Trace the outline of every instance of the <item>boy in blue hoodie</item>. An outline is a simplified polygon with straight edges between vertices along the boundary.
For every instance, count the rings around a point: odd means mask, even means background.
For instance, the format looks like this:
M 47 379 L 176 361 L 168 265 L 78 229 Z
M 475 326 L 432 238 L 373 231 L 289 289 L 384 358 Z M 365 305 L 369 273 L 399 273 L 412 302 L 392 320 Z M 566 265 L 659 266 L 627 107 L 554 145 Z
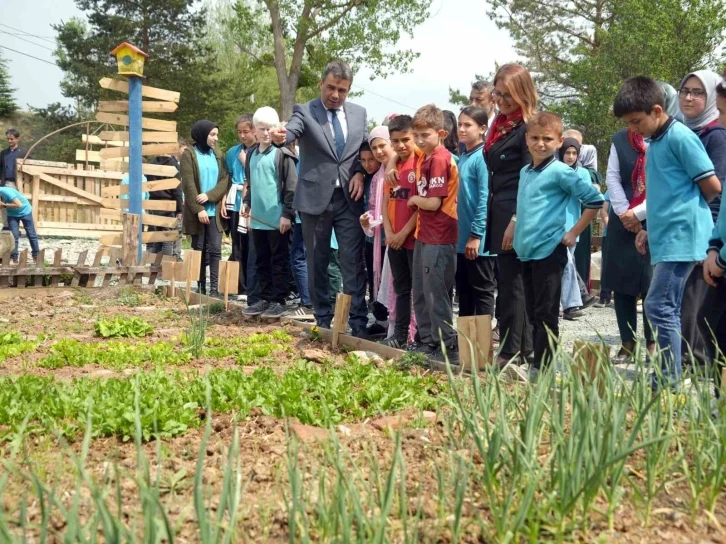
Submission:
M 554 345 L 559 334 L 559 310 L 563 272 L 568 260 L 567 249 L 575 246 L 577 238 L 595 217 L 603 202 L 602 194 L 588 181 L 579 176 L 576 171 L 557 159 L 556 153 L 563 144 L 563 128 L 561 118 L 554 113 L 540 112 L 528 122 L 526 140 L 533 162 L 521 170 L 517 201 L 517 212 L 512 219 L 515 223 L 514 248 L 523 265 L 523 274 L 527 311 L 533 323 L 534 347 L 534 369 L 538 370 L 552 361 Z M 573 197 L 580 201 L 585 208 L 577 222 L 568 230 L 568 211 Z M 554 336 L 555 342 L 550 343 L 550 335 Z

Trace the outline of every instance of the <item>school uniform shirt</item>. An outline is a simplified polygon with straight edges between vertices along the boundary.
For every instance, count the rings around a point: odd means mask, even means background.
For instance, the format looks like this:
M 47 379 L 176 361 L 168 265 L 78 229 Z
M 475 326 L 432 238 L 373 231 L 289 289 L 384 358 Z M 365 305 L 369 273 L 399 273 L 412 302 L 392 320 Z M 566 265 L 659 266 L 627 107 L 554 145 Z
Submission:
M 451 153 L 442 146 L 438 146 L 429 157 L 425 157 L 421 163 L 417 185 L 418 195 L 427 198 L 441 198 L 441 206 L 435 211 L 419 209 L 416 234 L 416 239 L 423 243 L 434 245 L 458 244 L 457 197 L 459 182 L 458 170 Z
M 386 182 L 386 188 L 389 192 L 389 198 L 387 212 L 394 233 L 401 232 L 417 209 L 408 206 L 408 200 L 412 197 L 418 195 L 417 182 L 420 166 L 426 155 L 416 147 L 414 152 L 406 161 L 398 162 L 396 166 L 399 178 L 398 182 L 394 184 Z M 402 247 L 413 251 L 415 244 L 415 228 L 407 238 Z
M 24 217 L 32 213 L 32 207 L 27 199 L 18 191 L 10 187 L 0 187 L 0 200 L 5 204 L 11 204 L 15 199 L 19 200 L 22 206 L 19 208 L 3 208 L 7 211 L 7 216 L 17 218 Z
M 521 261 L 540 260 L 549 257 L 561 242 L 564 235 L 567 231 L 567 213 L 573 196 L 588 209 L 598 209 L 602 207 L 603 197 L 597 188 L 591 184 L 589 177 L 587 181 L 573 169 L 553 156 L 536 167 L 530 165 L 521 169 L 517 200 L 517 218 L 514 237 L 514 249 Z
M 242 188 L 245 183 L 245 171 L 244 166 L 240 161 L 238 157 L 241 151 L 247 149 L 245 145 L 241 143 L 229 149 L 226 155 L 225 160 L 227 168 L 230 173 L 231 181 L 231 185 L 236 185 L 240 187 L 236 192 L 233 211 L 239 212 L 241 208 L 242 196 Z
M 646 192 L 648 200 L 647 226 L 652 265 L 662 262 L 695 262 L 705 259 L 710 235 L 713 229 L 713 221 L 709 207 L 701 192 L 698 183 L 714 175 L 714 166 L 697 135 L 675 119 L 671 118 L 652 136 L 651 144 L 646 153 Z
M 258 219 L 272 225 L 279 225 L 283 208 L 279 194 L 279 177 L 275 163 L 277 147 L 270 146 L 260 154 L 259 147 L 255 147 L 249 159 L 250 163 L 251 203 L 251 213 Z M 267 230 L 276 230 L 277 227 L 273 228 L 260 222 L 253 218 L 251 224 L 252 229 Z
M 200 178 L 200 185 L 201 193 L 206 193 L 214 188 L 217 184 L 219 173 L 219 166 L 213 150 L 205 153 L 194 147 L 194 150 L 197 156 Z M 204 205 L 205 210 L 210 218 L 215 217 L 216 213 L 216 203 L 207 201 Z
M 488 170 L 482 151 L 484 144 L 482 143 L 472 149 L 461 153 L 458 164 L 459 178 L 459 184 L 457 210 L 459 225 L 458 253 L 464 253 L 467 242 L 471 238 L 476 238 L 482 241 L 479 247 L 479 256 L 488 256 L 484 249 L 484 240 L 486 233 L 487 207 L 489 195 L 489 183 Z
M 130 182 L 130 178 L 128 173 L 122 176 L 120 184 L 122 186 L 128 186 Z M 149 200 L 150 196 L 150 192 L 142 192 L 142 200 Z M 119 196 L 120 199 L 128 200 L 130 194 L 126 193 Z M 148 181 L 146 176 L 142 175 L 142 183 L 146 183 Z

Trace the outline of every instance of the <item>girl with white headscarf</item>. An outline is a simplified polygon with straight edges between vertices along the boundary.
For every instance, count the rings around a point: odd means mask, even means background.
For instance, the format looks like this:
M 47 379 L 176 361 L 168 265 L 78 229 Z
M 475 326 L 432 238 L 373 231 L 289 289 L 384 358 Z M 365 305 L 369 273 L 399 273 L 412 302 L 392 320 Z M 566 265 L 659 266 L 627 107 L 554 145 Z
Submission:
M 684 124 L 690 128 L 698 135 L 714 165 L 715 171 L 723 186 L 726 175 L 726 129 L 718 123 L 717 95 L 716 88 L 723 79 L 715 73 L 707 70 L 701 70 L 689 74 L 683 79 L 679 88 L 679 104 Z M 682 354 L 683 360 L 703 363 L 707 361 L 705 340 L 698 327 L 698 314 L 708 291 L 708 286 L 704 279 L 702 265 L 698 264 L 694 269 L 687 283 L 682 306 Z M 715 223 L 721 206 L 721 196 L 709 203 Z

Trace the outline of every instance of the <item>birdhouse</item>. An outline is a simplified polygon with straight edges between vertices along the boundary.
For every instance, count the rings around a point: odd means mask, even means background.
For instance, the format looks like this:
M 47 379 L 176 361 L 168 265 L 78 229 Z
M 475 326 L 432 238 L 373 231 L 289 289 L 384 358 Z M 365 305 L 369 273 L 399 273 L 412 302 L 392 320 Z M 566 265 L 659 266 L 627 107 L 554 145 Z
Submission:
M 136 47 L 126 42 L 123 42 L 110 52 L 117 57 L 118 73 L 125 76 L 134 76 L 143 77 L 145 59 L 148 55 Z

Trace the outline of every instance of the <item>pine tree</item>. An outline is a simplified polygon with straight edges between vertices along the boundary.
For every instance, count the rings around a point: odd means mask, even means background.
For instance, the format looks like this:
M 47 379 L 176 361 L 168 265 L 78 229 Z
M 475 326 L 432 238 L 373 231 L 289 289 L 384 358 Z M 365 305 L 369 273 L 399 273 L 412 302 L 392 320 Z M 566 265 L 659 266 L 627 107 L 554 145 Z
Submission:
M 0 54 L 0 117 L 8 117 L 18 110 L 18 106 L 14 98 L 15 89 L 12 88 L 10 82 L 10 76 L 6 60 Z

